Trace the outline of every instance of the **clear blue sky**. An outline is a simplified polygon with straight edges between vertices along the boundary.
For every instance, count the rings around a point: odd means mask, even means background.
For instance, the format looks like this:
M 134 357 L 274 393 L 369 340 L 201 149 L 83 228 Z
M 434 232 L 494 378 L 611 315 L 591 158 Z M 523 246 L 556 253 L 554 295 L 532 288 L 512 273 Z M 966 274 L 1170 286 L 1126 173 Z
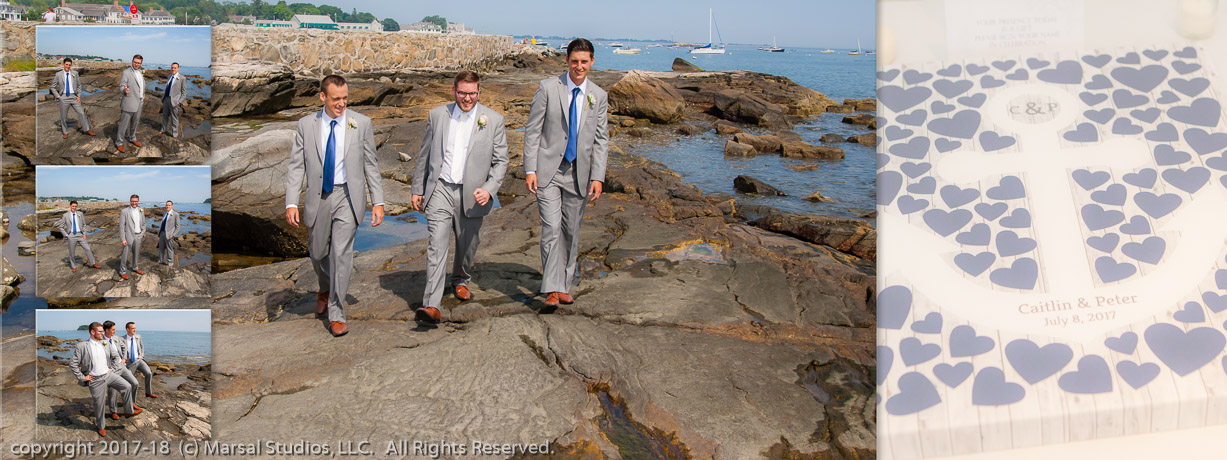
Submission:
M 207 67 L 211 60 L 211 32 L 208 26 L 40 26 L 36 30 L 36 47 L 38 53 L 59 55 L 63 54 L 92 55 L 128 61 L 136 54 L 141 54 L 144 59 L 143 66 L 150 68 L 157 64 L 168 65 L 172 62 L 179 62 L 181 66 Z
M 118 324 L 116 334 L 120 336 L 125 334 L 123 327 L 128 322 L 134 322 L 138 334 L 145 331 L 211 332 L 211 310 L 141 310 L 119 309 L 40 309 L 36 311 L 36 331 L 49 331 L 76 330 L 80 325 L 109 320 Z M 82 331 L 83 338 L 86 333 Z
M 95 196 L 106 199 L 116 198 L 125 202 L 132 193 L 138 194 L 143 203 L 159 203 L 169 200 L 179 203 L 201 203 L 211 196 L 211 175 L 209 166 L 36 166 L 36 193 L 38 197 L 69 196 Z
M 763 2 L 740 0 L 687 0 L 599 2 L 569 2 L 557 0 L 541 0 L 518 2 L 481 0 L 462 2 L 440 2 L 368 0 L 332 0 L 312 3 L 334 5 L 346 11 L 356 10 L 372 13 L 381 20 L 389 17 L 403 24 L 416 22 L 427 16 L 440 15 L 452 22 L 461 22 L 482 34 L 657 39 L 706 43 L 708 34 L 708 8 L 712 8 L 721 34 L 726 43 L 771 43 L 773 33 L 782 47 L 855 48 L 858 36 L 865 49 L 876 48 L 876 2 L 872 0 L 790 0 Z

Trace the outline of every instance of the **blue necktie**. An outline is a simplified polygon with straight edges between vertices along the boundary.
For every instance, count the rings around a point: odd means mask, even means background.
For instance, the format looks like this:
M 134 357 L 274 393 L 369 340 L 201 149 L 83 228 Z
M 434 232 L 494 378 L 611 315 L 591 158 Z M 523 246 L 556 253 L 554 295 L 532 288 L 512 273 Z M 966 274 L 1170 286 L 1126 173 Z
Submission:
M 72 92 L 71 81 L 70 75 L 66 73 L 65 81 L 66 79 L 66 90 L 65 95 L 71 96 Z
M 338 121 L 334 120 L 330 122 L 330 132 L 327 140 L 326 151 L 324 162 L 324 169 L 322 189 L 324 194 L 330 193 L 333 189 L 334 185 L 335 165 L 335 127 Z
M 169 96 L 171 91 L 171 88 L 173 83 L 174 75 L 172 74 L 169 79 L 165 90 L 165 96 Z
M 166 224 L 166 223 L 170 215 L 168 212 L 164 217 L 164 218 L 161 224 L 160 231 L 160 232 L 164 232 Z
M 134 362 L 136 358 L 135 355 L 135 345 L 134 338 L 130 338 L 130 362 Z
M 73 225 L 73 229 L 72 233 L 75 234 L 79 233 L 76 216 L 73 212 L 72 219 Z
M 580 92 L 578 87 L 572 90 L 572 100 L 569 109 L 569 131 L 566 149 L 564 155 L 564 159 L 568 162 L 574 162 L 577 154 L 577 148 L 578 126 L 579 122 L 577 114 L 577 103 Z

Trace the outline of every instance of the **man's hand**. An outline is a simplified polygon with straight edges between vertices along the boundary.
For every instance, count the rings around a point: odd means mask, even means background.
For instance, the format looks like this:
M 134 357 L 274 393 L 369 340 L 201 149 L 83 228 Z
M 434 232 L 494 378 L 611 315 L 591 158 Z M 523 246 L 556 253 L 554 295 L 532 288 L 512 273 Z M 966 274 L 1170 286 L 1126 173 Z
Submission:
M 601 194 L 603 185 L 601 181 L 592 180 L 588 193 L 590 197 L 589 201 L 594 202 Z
M 126 85 L 123 85 L 123 92 L 125 95 L 130 93 L 130 91 Z
M 79 103 L 81 102 L 81 100 L 80 96 L 77 96 L 76 98 L 76 102 Z
M 378 205 L 373 207 L 372 212 L 372 216 L 373 220 L 372 227 L 378 226 L 382 223 L 384 216 L 384 206 Z
M 485 190 L 481 188 L 477 188 L 474 192 L 474 198 L 478 205 L 484 206 L 489 201 L 491 197 L 490 193 Z
M 299 227 L 299 215 L 297 207 L 286 207 L 286 219 L 289 224 L 294 227 Z
M 537 178 L 535 173 L 528 173 L 525 180 L 529 192 L 535 194 L 537 193 Z
M 423 203 L 424 195 L 411 195 L 411 205 L 413 210 L 416 211 L 421 212 Z
M 87 375 L 84 379 L 84 382 L 89 382 L 95 379 L 95 376 L 91 375 Z
M 129 243 L 125 240 L 122 240 L 121 243 L 122 246 L 127 246 L 128 244 Z

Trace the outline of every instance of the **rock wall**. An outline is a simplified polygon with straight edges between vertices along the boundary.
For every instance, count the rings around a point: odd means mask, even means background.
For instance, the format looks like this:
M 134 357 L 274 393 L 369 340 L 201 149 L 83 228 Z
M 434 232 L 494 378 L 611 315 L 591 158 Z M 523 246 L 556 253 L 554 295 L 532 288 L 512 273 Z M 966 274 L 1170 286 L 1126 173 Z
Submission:
M 468 68 L 480 69 L 506 56 L 520 51 L 524 45 L 514 44 L 510 36 L 478 35 L 452 35 L 406 32 L 345 32 L 318 30 L 284 29 L 279 30 L 229 25 L 213 27 L 213 43 L 214 63 L 219 64 L 258 60 L 287 64 L 296 75 L 319 77 L 332 73 L 380 72 L 416 69 L 431 69 L 438 70 Z
M 7 64 L 14 61 L 30 61 L 34 59 L 35 53 L 35 22 L 22 22 L 0 21 L 0 32 L 2 32 L 3 50 L 3 63 Z

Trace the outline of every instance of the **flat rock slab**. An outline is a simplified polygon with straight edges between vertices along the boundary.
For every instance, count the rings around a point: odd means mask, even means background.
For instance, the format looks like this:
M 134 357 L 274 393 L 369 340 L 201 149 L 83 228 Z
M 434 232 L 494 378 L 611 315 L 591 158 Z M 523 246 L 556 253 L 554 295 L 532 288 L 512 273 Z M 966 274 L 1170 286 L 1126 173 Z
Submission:
M 40 297 L 205 297 L 210 295 L 209 264 L 204 262 L 182 265 L 185 261 L 197 253 L 181 247 L 175 251 L 181 265 L 172 267 L 157 263 L 158 251 L 156 234 L 147 234 L 142 239 L 138 265 L 145 274 L 129 273 L 129 279 L 123 280 L 119 274 L 122 249 L 116 224 L 86 237 L 101 269 L 88 267 L 84 252 L 80 247 L 74 248 L 78 259 L 77 272 L 72 272 L 68 262 L 68 241 L 59 239 L 40 244 L 37 260 L 37 292 Z

